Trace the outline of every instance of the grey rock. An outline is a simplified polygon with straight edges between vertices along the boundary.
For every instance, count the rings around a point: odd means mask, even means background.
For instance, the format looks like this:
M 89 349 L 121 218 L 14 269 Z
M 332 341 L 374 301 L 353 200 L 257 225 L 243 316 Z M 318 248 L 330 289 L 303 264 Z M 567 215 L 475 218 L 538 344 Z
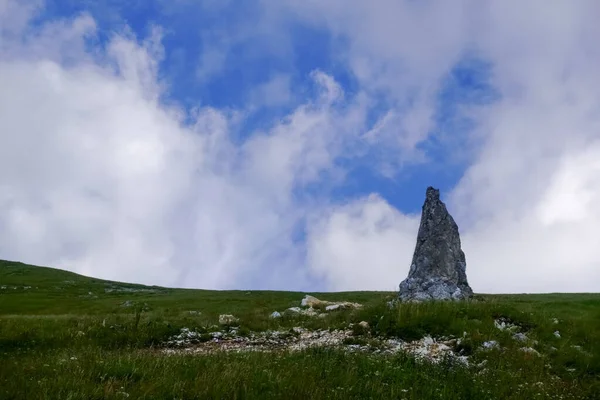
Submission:
M 499 348 L 499 344 L 498 342 L 494 340 L 490 340 L 483 343 L 482 346 L 485 349 L 495 349 Z
M 403 301 L 452 300 L 463 300 L 472 297 L 473 292 L 467 281 L 465 255 L 461 248 L 461 244 L 457 225 L 447 210 L 445 205 L 440 199 L 438 190 L 428 186 L 426 193 L 426 199 L 422 209 L 421 220 L 414 253 L 408 276 L 399 286 L 399 298 Z
M 228 314 L 221 314 L 223 315 L 219 315 L 219 324 L 222 325 L 232 325 L 237 323 L 238 321 L 238 319 L 232 315 Z
M 514 339 L 521 342 L 525 342 L 529 339 L 528 338 L 524 333 L 515 333 L 513 336 Z
M 524 347 L 520 348 L 520 350 L 526 353 L 532 354 L 538 356 L 540 356 L 540 353 L 536 350 L 531 347 Z

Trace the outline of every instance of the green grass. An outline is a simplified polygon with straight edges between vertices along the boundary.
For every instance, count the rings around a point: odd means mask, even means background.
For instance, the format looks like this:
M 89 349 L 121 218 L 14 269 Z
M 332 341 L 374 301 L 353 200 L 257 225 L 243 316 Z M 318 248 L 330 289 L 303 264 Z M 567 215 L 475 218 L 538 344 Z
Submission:
M 395 294 L 384 292 L 309 293 L 323 300 L 344 300 L 362 303 L 364 308 L 354 311 L 333 312 L 326 319 L 286 316 L 275 321 L 268 317 L 271 312 L 298 305 L 305 293 L 262 291 L 216 291 L 163 288 L 104 281 L 50 268 L 0 260 L 0 293 L 0 399 L 86 399 L 121 398 L 300 399 L 336 398 L 343 399 L 591 399 L 600 398 L 600 294 L 479 295 L 476 302 L 402 304 L 390 310 L 385 303 Z M 164 355 L 161 350 L 166 339 L 185 327 L 202 332 L 215 331 L 219 313 L 238 316 L 241 334 L 270 329 L 284 330 L 301 325 L 310 329 L 342 328 L 364 320 L 371 326 L 366 333 L 355 327 L 356 336 L 346 344 L 366 344 L 377 336 L 415 340 L 427 335 L 465 337 L 456 350 L 470 357 L 470 367 L 421 363 L 403 354 L 391 356 L 346 353 L 338 349 L 314 349 L 296 353 L 220 353 L 208 355 Z M 526 344 L 515 341 L 510 333 L 498 330 L 493 323 L 498 317 L 513 321 L 531 340 Z M 498 340 L 501 350 L 480 351 L 482 343 L 489 340 Z M 518 349 L 528 345 L 543 354 L 540 358 Z M 562 338 L 553 336 L 558 329 Z

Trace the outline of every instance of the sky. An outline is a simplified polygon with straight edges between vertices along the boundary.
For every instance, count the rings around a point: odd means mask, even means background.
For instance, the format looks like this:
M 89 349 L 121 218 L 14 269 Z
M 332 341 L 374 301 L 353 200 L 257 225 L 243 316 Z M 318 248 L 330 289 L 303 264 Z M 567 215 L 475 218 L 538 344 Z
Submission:
M 600 3 L 594 0 L 517 2 L 513 0 L 381 0 L 373 3 L 359 0 L 0 0 L 0 258 L 56 267 L 99 278 L 174 287 L 217 289 L 268 289 L 305 291 L 396 290 L 409 271 L 426 187 L 435 186 L 459 226 L 470 285 L 478 293 L 600 292 L 600 115 L 600 24 Z

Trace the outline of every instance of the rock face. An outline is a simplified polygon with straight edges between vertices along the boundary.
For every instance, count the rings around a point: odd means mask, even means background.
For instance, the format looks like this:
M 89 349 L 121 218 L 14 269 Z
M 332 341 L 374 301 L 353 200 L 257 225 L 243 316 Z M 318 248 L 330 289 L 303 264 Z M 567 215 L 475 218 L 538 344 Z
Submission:
M 457 225 L 447 210 L 445 204 L 440 200 L 439 191 L 429 186 L 426 192 L 426 199 L 422 209 L 422 214 L 417 239 L 416 246 L 408 276 L 400 285 L 399 298 L 404 301 L 445 300 L 459 300 L 471 297 L 473 293 L 467 281 L 465 255 L 461 248 L 461 244 Z

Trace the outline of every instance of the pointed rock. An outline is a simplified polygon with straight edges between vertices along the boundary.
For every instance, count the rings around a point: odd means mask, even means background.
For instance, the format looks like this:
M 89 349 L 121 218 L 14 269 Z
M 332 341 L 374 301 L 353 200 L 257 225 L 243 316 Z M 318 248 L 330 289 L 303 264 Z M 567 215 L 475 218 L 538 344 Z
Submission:
M 422 215 L 414 254 L 408 276 L 400 285 L 399 298 L 404 301 L 443 300 L 459 300 L 471 297 L 473 293 L 467 281 L 465 255 L 461 248 L 461 244 L 457 225 L 447 210 L 445 205 L 440 199 L 438 190 L 428 186 L 426 193 L 426 199 L 422 209 Z

